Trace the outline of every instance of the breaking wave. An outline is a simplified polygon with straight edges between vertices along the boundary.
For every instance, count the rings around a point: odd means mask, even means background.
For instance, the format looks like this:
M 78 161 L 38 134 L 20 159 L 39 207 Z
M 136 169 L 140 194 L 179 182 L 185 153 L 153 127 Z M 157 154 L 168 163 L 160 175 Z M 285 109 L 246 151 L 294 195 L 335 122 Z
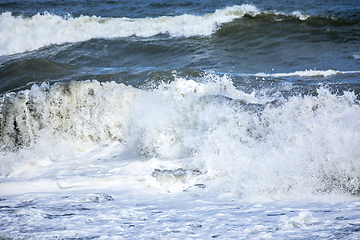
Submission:
M 332 94 L 325 88 L 319 88 L 316 95 L 273 99 L 267 96 L 245 93 L 235 88 L 229 78 L 209 74 L 202 83 L 180 78 L 151 90 L 143 90 L 113 82 L 82 81 L 78 82 L 35 85 L 29 90 L 7 94 L 2 97 L 0 121 L 2 156 L 0 160 L 1 176 L 7 176 L 24 156 L 21 152 L 30 150 L 41 144 L 41 151 L 52 149 L 77 151 L 87 144 L 103 144 L 114 141 L 119 142 L 135 153 L 146 158 L 170 159 L 184 162 L 182 169 L 173 174 L 190 173 L 198 179 L 195 184 L 203 186 L 214 191 L 235 193 L 245 198 L 250 197 L 280 199 L 299 198 L 330 193 L 359 194 L 360 182 L 360 149 L 360 108 L 355 95 L 346 91 L 342 95 Z M 171 170 L 154 170 L 153 176 L 163 179 L 161 174 L 169 174 Z
M 196 16 L 187 14 L 179 16 L 166 16 L 155 18 L 141 18 L 137 19 L 125 18 L 105 18 L 94 16 L 83 16 L 76 18 L 70 16 L 64 17 L 48 13 L 42 14 L 38 14 L 29 18 L 20 17 L 15 17 L 9 12 L 2 14 L 0 18 L 0 25 L 2 30 L 0 32 L 0 55 L 4 55 L 33 50 L 52 44 L 60 44 L 68 42 L 74 42 L 85 41 L 94 38 L 114 38 L 134 36 L 145 37 L 150 37 L 159 34 L 168 34 L 173 37 L 186 36 L 184 37 L 197 36 L 207 36 L 211 34 L 223 23 L 232 21 L 233 19 L 242 17 L 246 14 L 259 14 L 257 8 L 251 5 L 241 5 L 218 10 L 213 13 L 202 16 Z
M 219 9 L 212 13 L 200 16 L 187 14 L 176 16 L 165 16 L 154 18 L 106 18 L 98 16 L 82 16 L 78 17 L 66 16 L 61 16 L 49 13 L 37 14 L 31 17 L 14 16 L 9 12 L 2 13 L 0 16 L 0 55 L 6 55 L 25 52 L 38 49 L 53 44 L 59 44 L 86 41 L 95 38 L 120 38 L 132 36 L 145 37 L 151 37 L 160 34 L 167 34 L 172 37 L 209 36 L 221 28 L 223 24 L 228 23 L 236 19 L 245 17 L 270 17 L 270 19 L 264 19 L 264 21 L 280 21 L 292 19 L 296 19 L 302 21 L 314 19 L 314 16 L 307 15 L 296 12 L 289 14 L 273 11 L 262 11 L 252 5 L 244 4 L 244 5 L 228 7 L 223 9 Z M 320 21 L 337 20 L 324 17 Z M 315 18 L 316 24 L 319 25 L 319 19 Z

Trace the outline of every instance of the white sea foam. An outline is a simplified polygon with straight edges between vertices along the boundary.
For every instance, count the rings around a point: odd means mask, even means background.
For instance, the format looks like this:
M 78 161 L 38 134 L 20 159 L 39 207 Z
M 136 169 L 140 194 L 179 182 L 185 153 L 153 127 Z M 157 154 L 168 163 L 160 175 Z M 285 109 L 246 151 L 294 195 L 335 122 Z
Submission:
M 148 37 L 160 34 L 168 34 L 173 37 L 207 36 L 212 34 L 221 24 L 240 18 L 247 14 L 255 15 L 259 13 L 258 9 L 251 5 L 243 4 L 245 5 L 228 7 L 203 16 L 198 16 L 185 14 L 178 16 L 166 16 L 155 18 L 141 18 L 137 19 L 123 18 L 105 18 L 93 16 L 83 16 L 75 18 L 70 16 L 64 17 L 48 13 L 42 14 L 38 14 L 29 18 L 19 16 L 15 17 L 9 12 L 3 13 L 0 17 L 0 55 L 7 55 L 37 49 L 48 45 L 84 41 L 94 38 L 114 38 L 134 36 L 144 37 Z
M 1 202 L 3 208 L 0 212 L 0 235 L 4 238 L 48 239 L 65 238 L 124 239 L 210 239 L 214 238 L 223 239 L 314 239 L 328 239 L 337 236 L 354 239 L 359 239 L 357 228 L 359 221 L 358 213 L 359 201 L 348 203 L 323 203 L 310 202 L 305 204 L 297 202 L 240 202 L 225 198 L 208 197 L 204 196 L 200 197 L 184 192 L 174 194 L 156 195 L 150 195 L 143 192 L 130 191 L 126 192 L 121 191 L 109 192 L 103 190 L 102 192 L 75 192 L 58 194 L 36 193 L 4 198 Z
M 167 192 L 180 191 L 198 186 L 211 193 L 230 193 L 242 199 L 320 199 L 330 196 L 347 196 L 358 193 L 360 185 L 360 151 L 358 147 L 360 140 L 360 108 L 353 93 L 346 92 L 342 95 L 334 95 L 324 88 L 319 88 L 317 96 L 298 96 L 276 101 L 265 96 L 259 97 L 255 94 L 248 94 L 236 89 L 229 78 L 209 74 L 202 83 L 180 78 L 169 84 L 164 84 L 153 90 L 142 90 L 112 82 L 100 83 L 96 81 L 74 82 L 67 86 L 59 84 L 37 86 L 17 94 L 9 94 L 3 97 L 1 123 L 3 152 L 0 158 L 0 169 L 2 178 L 7 180 L 0 184 L 0 189 L 11 189 L 13 178 L 20 182 L 25 178 L 30 189 L 40 190 L 44 178 L 50 187 L 45 191 L 59 191 L 129 185 Z M 12 151 L 13 146 L 18 146 L 19 150 Z
M 306 14 L 302 14 L 302 13 L 298 11 L 294 11 L 292 14 L 293 16 L 298 18 L 299 19 L 303 21 L 307 20 L 311 15 Z
M 295 76 L 306 77 L 318 77 L 316 76 L 323 77 L 328 77 L 333 75 L 342 74 L 359 74 L 360 72 L 360 71 L 343 71 L 328 69 L 330 70 L 314 70 L 310 69 L 312 70 L 298 71 L 287 73 L 259 73 L 255 74 L 255 76 L 260 77 L 291 77 Z

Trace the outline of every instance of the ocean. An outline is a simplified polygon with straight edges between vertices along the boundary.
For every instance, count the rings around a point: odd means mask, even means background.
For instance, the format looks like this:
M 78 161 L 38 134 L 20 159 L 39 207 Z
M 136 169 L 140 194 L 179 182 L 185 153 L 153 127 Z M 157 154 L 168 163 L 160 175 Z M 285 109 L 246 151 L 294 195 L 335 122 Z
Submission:
M 358 0 L 303 1 L 281 0 L 258 1 L 152 0 L 148 1 L 98 0 L 0 0 L 0 239 L 360 239 L 360 5 Z

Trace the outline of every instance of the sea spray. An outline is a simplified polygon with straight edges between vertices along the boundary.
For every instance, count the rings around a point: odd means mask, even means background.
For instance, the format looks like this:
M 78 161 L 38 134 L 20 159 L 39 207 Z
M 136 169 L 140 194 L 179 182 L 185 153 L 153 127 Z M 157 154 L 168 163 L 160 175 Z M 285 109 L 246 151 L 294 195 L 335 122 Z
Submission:
M 353 116 L 359 116 L 359 106 L 355 102 L 353 93 L 346 93 L 342 96 L 333 95 L 327 89 L 319 88 L 317 96 L 294 96 L 277 106 L 268 105 L 263 111 L 252 114 L 242 111 L 237 111 L 225 104 L 209 106 L 209 111 L 206 115 L 207 122 L 217 122 L 216 126 L 205 132 L 202 137 L 202 143 L 196 158 L 196 166 L 203 169 L 207 169 L 208 176 L 214 178 L 215 189 L 223 190 L 225 185 L 230 191 L 252 198 L 253 196 L 278 199 L 298 199 L 330 192 L 337 192 L 358 194 L 359 184 L 359 171 L 358 164 L 360 152 L 356 146 L 359 142 L 359 122 L 354 120 Z
M 95 81 L 72 82 L 68 84 L 61 84 L 34 86 L 29 90 L 4 95 L 2 100 L 1 131 L 4 160 L 8 154 L 17 154 L 5 151 L 19 151 L 23 148 L 36 149 L 36 145 L 47 141 L 54 146 L 67 142 L 75 146 L 74 153 L 85 144 L 102 144 L 113 141 L 118 141 L 134 153 L 146 159 L 154 158 L 166 161 L 179 161 L 179 166 L 173 170 L 181 168 L 190 173 L 195 171 L 201 175 L 194 184 L 216 192 L 230 192 L 247 199 L 257 198 L 276 199 L 311 198 L 315 196 L 330 193 L 358 194 L 360 179 L 359 159 L 360 125 L 360 108 L 353 93 L 347 92 L 341 95 L 333 94 L 326 88 L 319 88 L 316 95 L 298 95 L 275 101 L 270 97 L 245 93 L 234 87 L 229 77 L 211 74 L 200 82 L 179 78 L 168 84 L 163 84 L 155 89 L 143 90 L 113 82 L 102 83 Z M 153 170 L 166 173 L 172 169 Z

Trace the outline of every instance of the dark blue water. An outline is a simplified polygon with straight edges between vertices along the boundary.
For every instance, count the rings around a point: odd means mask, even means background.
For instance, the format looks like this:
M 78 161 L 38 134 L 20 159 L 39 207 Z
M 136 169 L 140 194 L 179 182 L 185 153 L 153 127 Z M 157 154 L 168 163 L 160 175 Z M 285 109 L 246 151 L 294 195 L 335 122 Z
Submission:
M 346 0 L 314 1 L 283 1 L 279 0 L 265 1 L 257 0 L 253 1 L 163 1 L 154 0 L 148 1 L 133 1 L 130 3 L 127 1 L 119 1 L 115 0 L 107 1 L 83 1 L 66 0 L 61 2 L 48 0 L 48 1 L 27 0 L 17 1 L 3 0 L 0 4 L 2 12 L 8 11 L 18 15 L 21 14 L 27 16 L 31 16 L 40 12 L 50 12 L 61 15 L 70 14 L 74 16 L 89 15 L 93 15 L 105 17 L 129 17 L 133 18 L 146 17 L 172 16 L 176 15 L 189 14 L 201 15 L 215 11 L 215 10 L 235 5 L 250 4 L 257 6 L 262 10 L 272 11 L 276 10 L 286 12 L 299 11 L 305 14 L 329 16 L 335 16 L 343 18 L 359 19 L 359 3 L 355 0 Z
M 47 14 L 65 19 L 77 19 L 87 16 L 96 16 L 103 19 L 120 19 L 124 18 L 135 19 L 157 19 L 164 16 L 185 16 L 190 15 L 201 17 L 235 5 L 242 6 L 249 4 L 257 9 L 256 15 L 250 11 L 242 12 L 238 17 L 220 24 L 215 24 L 211 34 L 203 35 L 199 33 L 183 36 L 174 36 L 168 32 L 159 32 L 147 37 L 140 36 L 143 30 L 125 37 L 109 37 L 109 32 L 83 40 L 63 39 L 58 41 L 54 40 L 54 44 L 35 44 L 44 40 L 55 38 L 53 34 L 73 27 L 65 25 L 57 31 L 48 34 L 31 28 L 26 30 L 22 29 L 12 35 L 3 37 L 2 45 L 5 50 L 12 41 L 11 37 L 23 38 L 17 45 L 23 46 L 29 44 L 29 48 L 5 52 L 0 57 L 2 64 L 0 70 L 0 92 L 26 88 L 31 83 L 96 79 L 102 81 L 116 81 L 134 85 L 138 85 L 150 80 L 171 80 L 173 69 L 180 75 L 198 77 L 206 71 L 213 71 L 220 74 L 233 75 L 235 84 L 249 89 L 258 88 L 258 79 L 251 75 L 259 73 L 292 73 L 298 71 L 314 70 L 325 71 L 329 70 L 342 71 L 342 75 L 335 74 L 325 78 L 311 75 L 310 79 L 297 76 L 286 78 L 268 77 L 265 79 L 275 83 L 286 81 L 296 84 L 305 81 L 308 88 L 309 83 L 315 85 L 322 83 L 341 83 L 337 88 L 354 90 L 358 93 L 358 86 L 360 63 L 360 9 L 358 1 L 272 1 L 254 1 L 250 3 L 233 1 L 136 1 L 131 3 L 124 1 L 5 1 L 0 4 L 0 12 L 11 12 L 12 18 L 19 18 L 29 21 L 36 14 Z M 45 30 L 56 26 L 43 24 L 51 19 L 32 23 Z M 168 28 L 179 29 L 193 23 L 189 20 Z M 10 21 L 4 18 L 0 25 L 4 25 Z M 85 34 L 75 31 L 72 36 Z M 20 31 L 29 31 L 23 35 Z

